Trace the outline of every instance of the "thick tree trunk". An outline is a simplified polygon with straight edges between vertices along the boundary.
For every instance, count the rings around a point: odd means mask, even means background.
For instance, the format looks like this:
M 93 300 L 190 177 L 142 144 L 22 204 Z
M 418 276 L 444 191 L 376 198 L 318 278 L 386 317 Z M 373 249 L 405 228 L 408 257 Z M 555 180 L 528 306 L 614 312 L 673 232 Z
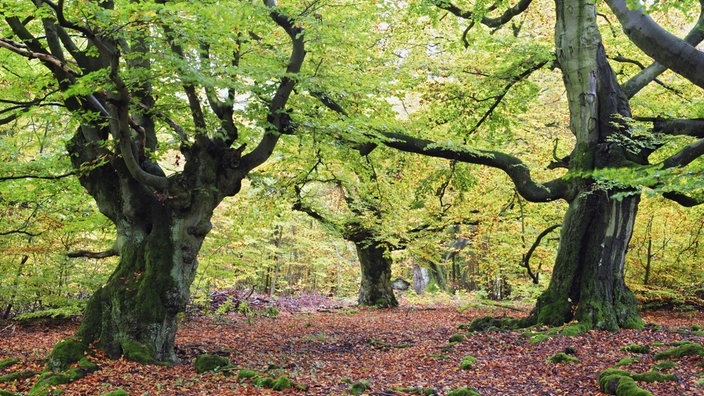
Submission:
M 361 267 L 361 273 L 362 277 L 358 301 L 362 305 L 389 307 L 398 305 L 391 283 L 391 267 L 392 261 L 389 255 L 388 250 L 378 244 L 371 243 L 368 241 L 355 242 L 357 252 Z
M 192 218 L 177 218 L 169 213 L 163 206 L 155 204 L 148 227 L 131 227 L 127 230 L 120 230 L 120 263 L 106 284 L 95 293 L 89 302 L 84 319 L 77 335 L 84 345 L 94 344 L 113 358 L 121 356 L 140 362 L 175 362 L 174 343 L 177 326 L 177 314 L 183 312 L 190 296 L 190 286 L 195 276 L 197 265 L 196 257 L 210 222 L 199 227 L 192 225 Z
M 644 325 L 636 310 L 636 299 L 624 283 L 624 271 L 625 257 L 640 197 L 636 195 L 617 200 L 611 197 L 609 191 L 595 190 L 581 194 L 571 202 L 565 216 L 555 266 L 549 287 L 540 297 L 532 314 L 537 323 L 560 325 L 576 320 L 586 328 L 613 330 L 620 328 L 638 328 Z

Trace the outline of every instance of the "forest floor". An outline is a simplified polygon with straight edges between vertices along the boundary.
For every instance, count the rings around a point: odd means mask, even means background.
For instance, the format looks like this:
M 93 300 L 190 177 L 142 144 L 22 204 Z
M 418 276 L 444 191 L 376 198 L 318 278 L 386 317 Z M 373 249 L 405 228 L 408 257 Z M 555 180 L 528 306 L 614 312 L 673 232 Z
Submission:
M 646 329 L 615 332 L 592 331 L 574 336 L 554 336 L 537 343 L 524 331 L 500 331 L 466 334 L 466 340 L 450 344 L 449 337 L 465 332 L 457 327 L 484 315 L 518 317 L 525 316 L 530 308 L 522 306 L 507 308 L 478 302 L 462 308 L 452 304 L 418 305 L 401 299 L 401 306 L 393 309 L 358 308 L 339 301 L 311 295 L 268 302 L 264 297 L 248 298 L 255 312 L 247 315 L 235 312 L 190 313 L 181 320 L 177 341 L 177 354 L 183 363 L 167 367 L 91 357 L 99 366 L 99 370 L 73 383 L 58 386 L 68 395 L 98 395 L 121 388 L 131 395 L 254 395 L 271 394 L 348 395 L 354 383 L 368 384 L 364 395 L 404 395 L 430 387 L 441 395 L 462 387 L 474 388 L 480 395 L 601 395 L 598 384 L 599 373 L 628 357 L 634 362 L 617 368 L 644 374 L 655 367 L 664 373 L 675 375 L 675 380 L 637 384 L 655 395 L 704 395 L 703 357 L 688 356 L 667 360 L 655 360 L 655 353 L 672 348 L 671 343 L 686 340 L 702 344 L 704 319 L 703 312 L 652 311 L 641 313 L 647 324 Z M 78 321 L 59 324 L 20 325 L 7 323 L 0 327 L 0 359 L 19 358 L 21 362 L 0 370 L 0 375 L 15 371 L 42 371 L 50 348 L 59 340 L 72 335 L 77 329 Z M 286 390 L 282 392 L 255 386 L 251 379 L 238 379 L 239 369 L 255 370 L 273 377 L 284 375 L 308 390 Z M 227 356 L 235 368 L 197 374 L 193 362 L 197 356 L 205 352 Z M 0 389 L 26 394 L 35 381 L 35 377 L 0 383 Z M 547 360 L 551 355 L 566 351 L 580 361 L 572 363 L 554 363 Z M 650 353 L 634 353 L 620 349 L 633 344 L 651 346 Z M 273 303 L 279 308 L 279 315 L 256 315 Z M 477 359 L 470 369 L 460 369 L 460 363 L 468 355 Z

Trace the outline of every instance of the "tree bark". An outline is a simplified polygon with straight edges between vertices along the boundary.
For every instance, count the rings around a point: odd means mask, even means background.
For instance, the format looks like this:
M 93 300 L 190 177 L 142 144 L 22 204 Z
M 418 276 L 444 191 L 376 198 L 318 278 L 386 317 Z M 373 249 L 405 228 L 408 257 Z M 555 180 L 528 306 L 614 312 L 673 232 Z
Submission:
M 640 197 L 639 191 L 620 191 L 599 186 L 591 175 L 594 170 L 619 167 L 627 163 L 647 162 L 644 158 L 629 153 L 615 141 L 628 138 L 630 131 L 620 119 L 631 117 L 628 102 L 608 63 L 596 22 L 596 11 L 593 4 L 577 0 L 556 1 L 557 19 L 555 35 L 558 61 L 562 70 L 569 103 L 571 120 L 570 127 L 577 141 L 570 163 L 570 171 L 576 175 L 574 186 L 579 192 L 570 200 L 564 219 L 559 247 L 549 288 L 540 296 L 529 320 L 535 322 L 557 326 L 577 319 L 584 328 L 615 330 L 622 327 L 631 328 L 642 327 L 643 323 L 636 310 L 636 300 L 624 282 L 625 257 Z M 617 193 L 626 193 L 624 198 L 613 197 Z
M 361 275 L 362 277 L 358 301 L 360 305 L 364 305 L 386 307 L 391 307 L 398 306 L 398 302 L 395 297 L 391 283 L 391 269 L 392 261 L 388 251 L 389 250 L 378 244 L 366 240 L 359 242 L 354 242 L 357 252 L 361 267 Z
M 576 320 L 586 328 L 613 330 L 620 328 L 638 328 L 644 326 L 636 310 L 636 299 L 624 282 L 625 256 L 632 232 L 639 199 L 638 194 L 619 200 L 611 197 L 611 191 L 598 190 L 581 194 L 571 202 L 565 215 L 555 266 L 549 287 L 540 297 L 532 314 L 539 324 L 560 325 Z

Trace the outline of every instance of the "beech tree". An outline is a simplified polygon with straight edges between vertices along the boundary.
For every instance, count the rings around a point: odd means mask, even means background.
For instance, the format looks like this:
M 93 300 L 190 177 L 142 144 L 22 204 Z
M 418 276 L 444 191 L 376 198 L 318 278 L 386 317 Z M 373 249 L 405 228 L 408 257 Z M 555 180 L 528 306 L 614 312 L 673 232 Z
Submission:
M 637 312 L 635 298 L 624 282 L 625 259 L 642 190 L 646 187 L 686 206 L 702 203 L 701 197 L 687 193 L 698 192 L 696 160 L 704 153 L 700 119 L 669 119 L 667 114 L 632 114 L 630 100 L 669 67 L 696 86 L 702 87 L 702 54 L 694 46 L 702 40 L 701 16 L 687 37 L 681 39 L 667 32 L 649 17 L 643 5 L 613 0 L 606 1 L 613 14 L 606 15 L 607 9 L 598 10 L 594 2 L 579 0 L 556 0 L 554 4 L 554 55 L 535 56 L 517 64 L 502 91 L 485 101 L 492 104 L 480 120 L 460 131 L 448 131 L 465 138 L 463 143 L 447 143 L 434 139 L 414 136 L 400 129 L 378 129 L 367 134 L 371 142 L 410 152 L 496 168 L 506 173 L 520 195 L 530 202 L 549 202 L 563 200 L 568 203 L 561 230 L 560 242 L 549 287 L 540 297 L 525 324 L 538 323 L 557 325 L 576 320 L 585 328 L 610 329 L 642 327 L 643 323 Z M 547 67 L 557 67 L 561 72 L 569 110 L 569 129 L 575 141 L 570 154 L 556 160 L 547 167 L 562 170 L 560 175 L 548 181 L 539 181 L 532 175 L 530 166 L 517 156 L 499 150 L 474 147 L 470 135 L 488 118 L 496 116 L 495 111 L 509 90 L 517 86 L 534 72 Z M 468 47 L 468 34 L 480 24 L 495 30 L 512 23 L 514 35 L 520 31 L 519 16 L 530 9 L 532 0 L 521 0 L 511 7 L 503 1 L 486 9 L 482 1 L 473 6 L 468 2 L 442 0 L 426 2 L 463 21 L 462 39 Z M 610 49 L 605 48 L 598 17 L 617 18 L 629 40 L 658 62 L 623 81 L 619 80 L 607 55 Z M 676 148 L 666 135 L 687 135 L 693 137 Z M 461 97 L 474 97 L 460 88 L 454 99 L 442 104 L 459 102 Z M 690 183 L 679 183 L 671 179 L 674 174 L 681 178 L 693 177 Z M 646 132 L 635 120 L 652 122 L 652 127 Z M 679 3 L 678 7 L 702 7 L 698 2 Z
M 117 233 L 114 246 L 106 254 L 119 254 L 119 263 L 107 283 L 92 295 L 76 338 L 84 348 L 93 344 L 113 357 L 122 356 L 144 362 L 175 362 L 174 345 L 178 313 L 184 310 L 197 267 L 197 258 L 202 242 L 210 230 L 213 210 L 227 197 L 237 194 L 246 175 L 269 158 L 281 136 L 292 132 L 291 100 L 296 84 L 305 79 L 304 63 L 306 55 L 305 26 L 317 23 L 315 2 L 301 9 L 282 10 L 274 0 L 255 2 L 205 2 L 196 7 L 187 2 L 155 1 L 26 1 L 4 0 L 0 2 L 2 21 L 0 47 L 8 75 L 23 67 L 33 70 L 41 84 L 25 94 L 29 98 L 6 103 L 4 122 L 16 122 L 26 112 L 36 112 L 45 107 L 64 110 L 71 120 L 66 127 L 76 129 L 66 148 L 78 179 L 102 213 L 113 222 Z

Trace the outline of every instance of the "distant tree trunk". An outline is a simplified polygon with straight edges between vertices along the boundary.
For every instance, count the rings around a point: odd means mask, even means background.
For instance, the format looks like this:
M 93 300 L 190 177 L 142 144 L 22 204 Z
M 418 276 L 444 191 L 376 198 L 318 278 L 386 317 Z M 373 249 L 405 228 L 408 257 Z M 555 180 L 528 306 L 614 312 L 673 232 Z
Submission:
M 428 269 L 417 264 L 413 262 L 413 290 L 415 290 L 416 294 L 423 294 L 426 287 L 430 281 L 430 274 L 428 274 Z
M 392 261 L 387 248 L 380 244 L 371 243 L 366 240 L 359 242 L 354 242 L 361 267 L 361 274 L 362 278 L 360 287 L 358 303 L 364 305 L 390 307 L 399 305 L 395 297 L 391 283 L 391 269 Z
M 571 202 L 565 216 L 555 266 L 549 287 L 540 297 L 533 312 L 538 323 L 560 325 L 575 320 L 590 328 L 614 330 L 621 328 L 642 327 L 642 322 L 636 310 L 636 299 L 624 282 L 625 255 L 632 233 L 634 221 L 639 201 L 638 195 L 618 200 L 611 198 L 607 191 L 596 191 L 582 194 Z

